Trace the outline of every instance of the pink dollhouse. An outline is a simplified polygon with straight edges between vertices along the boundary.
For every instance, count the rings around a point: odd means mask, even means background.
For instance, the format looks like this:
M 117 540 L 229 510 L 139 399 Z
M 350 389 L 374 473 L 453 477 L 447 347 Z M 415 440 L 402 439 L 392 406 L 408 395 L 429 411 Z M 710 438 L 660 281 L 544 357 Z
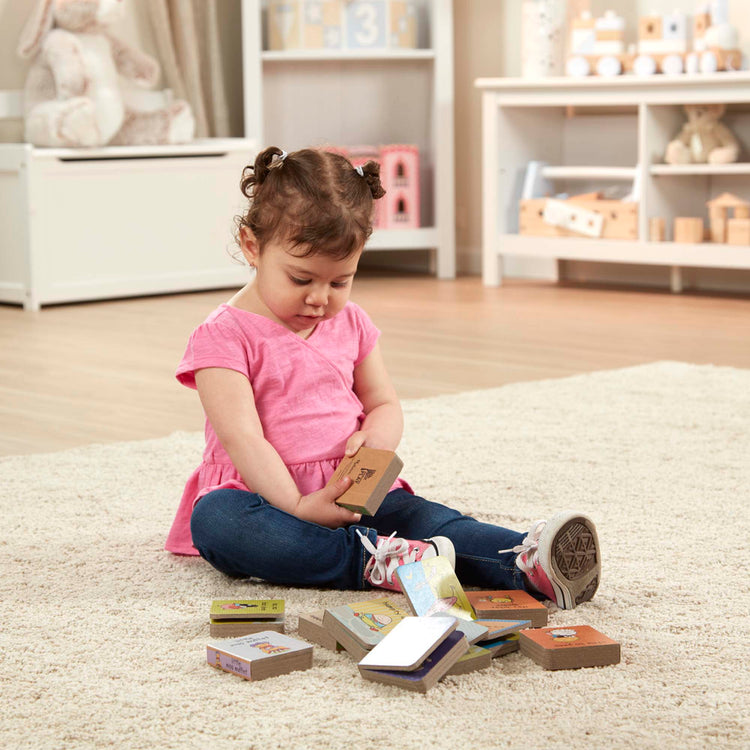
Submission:
M 380 146 L 381 181 L 386 191 L 386 195 L 381 200 L 379 221 L 377 227 L 385 229 L 411 229 L 420 227 L 419 153 L 416 146 L 398 144 Z
M 377 147 L 368 145 L 350 146 L 327 146 L 328 150 L 346 156 L 356 168 L 371 160 L 380 162 L 380 178 L 387 195 L 375 202 L 373 226 L 382 229 L 411 229 L 420 227 L 420 201 L 419 152 L 417 146 L 412 145 L 394 144 Z

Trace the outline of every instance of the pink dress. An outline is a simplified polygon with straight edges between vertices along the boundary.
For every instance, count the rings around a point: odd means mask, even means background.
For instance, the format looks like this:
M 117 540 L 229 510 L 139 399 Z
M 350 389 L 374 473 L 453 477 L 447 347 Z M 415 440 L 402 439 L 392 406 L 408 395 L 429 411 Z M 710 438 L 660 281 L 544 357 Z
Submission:
M 319 323 L 308 339 L 303 339 L 280 324 L 265 317 L 223 304 L 213 312 L 192 334 L 176 374 L 178 381 L 195 389 L 195 372 L 202 368 L 217 367 L 235 370 L 247 376 L 253 388 L 256 406 L 266 438 L 281 456 L 302 494 L 312 493 L 325 485 L 343 456 L 347 438 L 358 429 L 364 416 L 362 405 L 353 390 L 353 370 L 374 348 L 380 333 L 364 311 L 351 301 L 333 318 Z M 207 419 L 203 461 L 188 480 L 165 546 L 172 553 L 197 555 L 190 533 L 190 517 L 195 504 L 208 492 L 222 488 L 249 490 L 236 470 Z M 393 487 L 409 487 L 400 478 Z

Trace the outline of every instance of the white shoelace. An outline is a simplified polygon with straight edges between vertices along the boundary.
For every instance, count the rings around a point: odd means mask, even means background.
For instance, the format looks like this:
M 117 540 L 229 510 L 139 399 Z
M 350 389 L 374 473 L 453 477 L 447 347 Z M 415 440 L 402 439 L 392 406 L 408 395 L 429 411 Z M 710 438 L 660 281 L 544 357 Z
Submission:
M 533 569 L 533 561 L 537 552 L 540 538 L 543 530 L 546 524 L 546 520 L 539 520 L 534 523 L 531 528 L 526 537 L 522 540 L 521 544 L 517 545 L 512 548 L 503 550 L 497 550 L 499 554 L 514 552 L 517 556 L 516 563 L 519 568 L 525 572 L 527 572 L 526 568 Z M 525 559 L 521 560 L 520 556 L 525 553 Z
M 410 553 L 408 541 L 402 538 L 395 538 L 395 531 L 386 539 L 381 541 L 376 548 L 366 535 L 355 529 L 363 546 L 372 556 L 366 567 L 370 581 L 375 586 L 381 585 L 385 581 L 392 583 L 393 572 L 401 564 L 415 561 L 418 550 L 414 549 Z M 399 558 L 403 558 L 403 562 L 399 562 Z

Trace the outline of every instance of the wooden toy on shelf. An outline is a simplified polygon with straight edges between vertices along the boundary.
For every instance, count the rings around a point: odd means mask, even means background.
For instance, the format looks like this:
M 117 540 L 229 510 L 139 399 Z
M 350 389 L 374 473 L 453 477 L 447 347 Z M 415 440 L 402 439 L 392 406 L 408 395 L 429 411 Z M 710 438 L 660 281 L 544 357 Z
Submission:
M 742 59 L 737 30 L 728 20 L 728 0 L 713 0 L 701 7 L 691 20 L 687 13 L 677 10 L 666 13 L 652 13 L 639 19 L 637 44 L 626 45 L 625 23 L 623 18 L 609 10 L 601 18 L 593 18 L 590 11 L 583 11 L 580 16 L 571 19 L 570 50 L 566 63 L 566 74 L 575 77 L 584 77 L 594 73 L 603 76 L 614 76 L 629 72 L 646 77 L 654 74 L 709 73 L 742 69 Z M 692 25 L 692 46 L 689 30 Z
M 744 200 L 733 194 L 726 192 L 707 202 L 709 217 L 710 236 L 712 242 L 734 244 L 750 244 L 750 242 L 742 241 L 736 241 L 746 234 L 745 224 L 750 220 L 750 202 Z M 730 234 L 735 241 L 729 240 Z
M 585 236 L 607 239 L 637 239 L 638 202 L 574 196 L 564 201 L 546 198 L 521 199 L 520 203 L 519 234 L 548 237 Z
M 666 220 L 662 217 L 651 217 L 649 220 L 649 241 L 654 242 L 663 242 L 666 238 Z
M 625 20 L 612 11 L 607 11 L 601 18 L 594 18 L 589 11 L 584 11 L 580 17 L 572 19 L 572 27 L 570 37 L 570 53 L 566 62 L 566 74 L 576 77 L 584 77 L 595 71 L 599 75 L 615 76 L 621 74 L 627 66 L 627 59 L 625 55 Z
M 702 218 L 698 217 L 676 217 L 674 220 L 674 241 L 677 243 L 699 243 L 703 242 L 704 236 L 704 223 Z
M 417 10 L 414 0 L 269 0 L 267 10 L 267 27 L 268 49 L 275 51 L 306 49 L 339 49 L 344 48 L 353 50 L 415 48 L 417 44 Z

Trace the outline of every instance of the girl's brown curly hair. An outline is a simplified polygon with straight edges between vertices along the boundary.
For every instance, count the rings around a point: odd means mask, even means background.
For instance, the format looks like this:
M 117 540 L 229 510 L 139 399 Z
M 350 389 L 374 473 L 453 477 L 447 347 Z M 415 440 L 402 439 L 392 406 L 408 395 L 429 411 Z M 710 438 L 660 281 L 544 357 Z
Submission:
M 337 259 L 345 258 L 362 248 L 372 232 L 373 200 L 385 195 L 379 176 L 380 168 L 378 162 L 370 161 L 361 168 L 362 174 L 342 155 L 321 149 L 302 149 L 285 155 L 280 148 L 272 146 L 259 153 L 254 163 L 243 170 L 241 189 L 250 202 L 247 212 L 237 219 L 238 230 L 247 226 L 258 240 L 260 251 L 271 240 L 287 241 L 300 250 L 300 257 L 321 253 Z

